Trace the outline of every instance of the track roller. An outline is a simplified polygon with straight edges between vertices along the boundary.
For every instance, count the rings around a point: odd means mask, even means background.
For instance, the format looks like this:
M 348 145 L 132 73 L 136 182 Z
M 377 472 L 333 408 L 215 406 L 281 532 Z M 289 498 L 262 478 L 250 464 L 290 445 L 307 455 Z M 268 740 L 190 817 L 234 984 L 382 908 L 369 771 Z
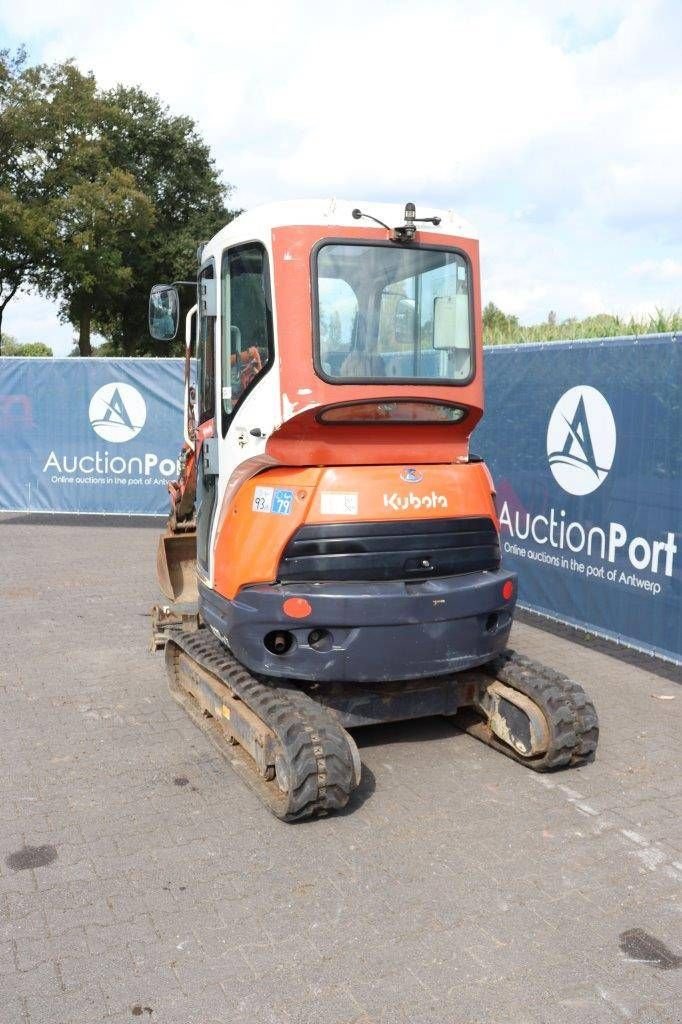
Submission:
M 502 753 L 536 771 L 577 766 L 593 760 L 598 742 L 599 728 L 596 710 L 579 684 L 565 676 L 512 651 L 508 651 L 478 670 L 478 689 L 473 711 L 468 708 L 463 714 L 465 730 Z M 480 673 L 490 677 L 490 682 L 481 686 Z M 471 673 L 462 673 L 470 679 Z
M 268 685 L 255 678 L 239 664 L 214 635 L 206 627 L 190 634 L 177 625 L 166 629 L 165 657 L 171 693 L 236 771 L 278 818 L 289 821 L 324 815 L 345 806 L 361 778 L 360 757 L 354 740 L 326 709 L 293 686 Z

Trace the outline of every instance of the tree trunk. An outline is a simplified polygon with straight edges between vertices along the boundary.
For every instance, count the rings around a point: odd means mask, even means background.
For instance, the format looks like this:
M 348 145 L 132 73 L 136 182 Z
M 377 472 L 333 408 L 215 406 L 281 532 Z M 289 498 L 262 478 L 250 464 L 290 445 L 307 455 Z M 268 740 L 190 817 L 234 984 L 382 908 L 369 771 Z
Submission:
M 124 356 L 131 356 L 134 351 L 136 338 L 128 323 L 124 319 L 121 337 L 121 346 Z
M 88 357 L 92 355 L 92 350 L 90 338 L 91 328 L 91 310 L 89 306 L 84 306 L 81 311 L 79 321 L 79 355 L 82 357 Z
M 9 292 L 0 303 L 0 354 L 2 354 L 2 323 L 4 311 L 7 305 L 17 292 L 20 282 L 17 282 L 15 286 L 11 288 Z

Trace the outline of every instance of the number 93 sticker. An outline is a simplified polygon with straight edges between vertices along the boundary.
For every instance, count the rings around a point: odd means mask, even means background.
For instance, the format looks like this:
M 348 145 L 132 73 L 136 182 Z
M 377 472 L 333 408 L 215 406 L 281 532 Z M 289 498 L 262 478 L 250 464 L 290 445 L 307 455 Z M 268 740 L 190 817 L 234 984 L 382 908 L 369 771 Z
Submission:
M 289 515 L 292 511 L 294 499 L 294 492 L 288 489 L 257 486 L 255 490 L 252 505 L 252 511 L 283 515 Z

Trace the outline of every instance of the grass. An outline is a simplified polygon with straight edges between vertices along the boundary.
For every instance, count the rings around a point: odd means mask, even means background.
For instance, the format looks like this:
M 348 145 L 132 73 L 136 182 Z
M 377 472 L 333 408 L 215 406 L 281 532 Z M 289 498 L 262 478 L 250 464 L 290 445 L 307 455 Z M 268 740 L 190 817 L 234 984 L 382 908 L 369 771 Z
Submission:
M 657 308 L 656 314 L 640 319 L 631 318 L 627 320 L 611 314 L 600 314 L 580 320 L 572 317 L 559 323 L 552 317 L 543 323 L 528 326 L 519 324 L 516 318 L 507 316 L 489 305 L 484 312 L 483 340 L 485 345 L 499 345 L 566 340 L 578 340 L 633 335 L 646 335 L 682 331 L 682 310 L 668 312 Z

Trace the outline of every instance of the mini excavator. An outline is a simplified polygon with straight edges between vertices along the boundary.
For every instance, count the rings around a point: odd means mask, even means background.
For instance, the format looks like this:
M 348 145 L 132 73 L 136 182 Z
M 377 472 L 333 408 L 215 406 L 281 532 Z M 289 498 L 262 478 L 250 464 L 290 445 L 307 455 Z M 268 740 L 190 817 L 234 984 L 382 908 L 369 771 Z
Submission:
M 185 420 L 180 479 L 170 486 L 171 515 L 156 558 L 160 585 L 170 604 L 155 608 L 153 645 L 164 649 L 171 693 L 275 815 L 288 822 L 342 809 L 361 780 L 361 760 L 350 728 L 434 715 L 455 716 L 460 727 L 508 757 L 536 771 L 580 765 L 595 757 L 599 725 L 593 705 L 577 683 L 507 649 L 517 593 L 517 577 L 502 567 L 494 484 L 483 460 L 469 452 L 469 437 L 483 413 L 483 372 L 478 244 L 470 228 L 450 211 L 417 211 L 414 205 L 354 204 L 333 200 L 276 203 L 241 214 L 199 249 L 196 302 L 185 316 Z M 170 342 L 180 329 L 180 283 L 152 288 L 149 317 L 152 337 Z M 196 385 L 191 382 L 193 346 L 196 350 Z

